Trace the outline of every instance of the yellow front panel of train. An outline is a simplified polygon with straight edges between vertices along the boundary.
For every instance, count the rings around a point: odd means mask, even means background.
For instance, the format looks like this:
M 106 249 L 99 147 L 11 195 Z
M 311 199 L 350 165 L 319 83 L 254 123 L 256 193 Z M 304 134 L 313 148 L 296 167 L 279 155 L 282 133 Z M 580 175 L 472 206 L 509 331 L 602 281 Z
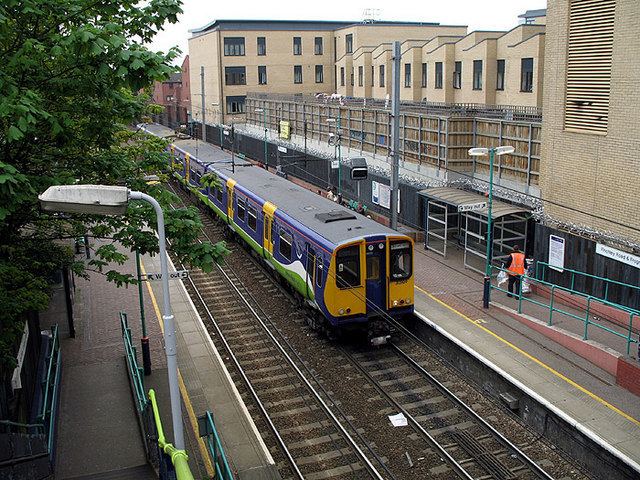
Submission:
M 387 293 L 387 308 L 391 309 L 409 306 L 414 303 L 414 283 L 413 260 L 413 242 L 411 238 L 403 236 L 394 237 L 387 237 L 387 286 L 388 284 Z M 410 247 L 410 258 L 405 257 L 407 264 L 400 266 L 402 271 L 407 271 L 411 274 L 405 278 L 394 280 L 394 276 L 399 269 L 398 265 L 392 265 L 392 262 L 400 260 L 398 256 L 392 260 L 396 251 L 394 248 L 400 248 L 403 243 L 408 243 Z
M 330 314 L 336 317 L 347 317 L 353 315 L 362 315 L 366 314 L 366 295 L 365 284 L 366 274 L 365 269 L 366 247 L 364 241 L 360 241 L 340 247 L 332 256 L 329 267 L 329 271 L 324 294 L 325 296 L 325 305 Z M 348 262 L 339 260 L 338 253 L 342 250 L 351 247 L 357 247 L 357 254 L 359 269 L 356 273 L 351 267 L 356 260 L 353 256 Z M 347 271 L 352 282 L 340 288 L 337 283 L 342 278 L 347 278 Z M 359 278 L 359 284 L 355 284 Z

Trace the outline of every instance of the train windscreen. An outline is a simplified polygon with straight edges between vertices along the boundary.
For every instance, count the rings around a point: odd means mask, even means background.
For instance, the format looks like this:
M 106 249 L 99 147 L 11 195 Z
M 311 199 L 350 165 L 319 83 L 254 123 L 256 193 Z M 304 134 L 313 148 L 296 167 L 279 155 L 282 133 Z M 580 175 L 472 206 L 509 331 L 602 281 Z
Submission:
M 411 244 L 410 242 L 401 240 L 402 241 L 392 241 L 390 245 L 390 263 L 391 269 L 390 274 L 391 280 L 396 281 L 406 280 L 412 276 L 412 257 Z

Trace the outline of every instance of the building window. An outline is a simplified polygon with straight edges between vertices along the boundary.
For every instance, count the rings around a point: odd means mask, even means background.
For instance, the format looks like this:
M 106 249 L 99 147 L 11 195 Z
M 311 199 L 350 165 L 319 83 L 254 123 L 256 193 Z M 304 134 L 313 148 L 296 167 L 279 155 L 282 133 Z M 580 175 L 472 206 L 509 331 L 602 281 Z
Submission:
M 346 53 L 352 53 L 353 51 L 353 35 L 351 34 L 349 34 L 345 36 L 345 43 Z
M 294 68 L 294 83 L 297 84 L 302 84 L 303 82 L 302 70 L 302 66 L 300 65 L 295 65 Z
M 354 67 L 352 67 L 350 77 L 350 85 L 353 86 L 354 86 Z
M 341 86 L 345 86 L 345 69 L 344 67 L 340 67 L 340 84 Z
M 455 63 L 453 75 L 453 88 L 456 89 L 460 89 L 462 84 L 462 62 L 460 61 L 456 61 Z
M 568 29 L 566 83 L 564 128 L 586 132 L 595 132 L 603 134 L 607 133 L 610 104 L 613 44 L 614 40 L 614 26 L 617 2 L 619 7 L 622 2 L 606 1 L 572 1 L 569 5 L 569 24 Z M 621 92 L 624 87 L 620 86 Z M 637 6 L 635 10 L 637 16 Z
M 267 73 L 266 66 L 258 66 L 258 84 L 261 85 L 266 85 L 267 83 Z
M 245 102 L 246 96 L 227 96 L 226 98 L 227 114 L 237 114 L 245 112 Z
M 372 65 L 371 68 L 371 85 L 372 87 L 376 84 L 374 84 L 374 80 L 375 66 Z
M 266 38 L 264 37 L 257 37 L 257 55 L 260 56 L 266 55 Z
M 293 54 L 296 55 L 302 55 L 302 42 L 301 37 L 293 37 Z
M 533 92 L 533 58 L 521 58 L 521 92 Z
M 363 66 L 358 66 L 358 86 L 361 87 L 363 86 Z
M 384 79 L 385 73 L 385 67 L 384 65 L 380 65 L 379 68 L 379 85 L 380 87 L 384 87 L 385 85 L 385 77 Z
M 323 53 L 323 38 L 321 37 L 315 37 L 314 42 L 314 54 L 317 55 L 322 55 Z
M 411 65 L 412 64 L 408 63 L 404 65 L 404 73 L 405 71 L 404 80 L 404 86 L 407 87 L 411 87 Z
M 244 37 L 224 37 L 224 56 L 245 56 L 245 41 Z
M 225 85 L 246 85 L 246 67 L 225 67 Z
M 427 63 L 422 63 L 421 80 L 421 87 L 423 88 L 427 87 Z
M 473 60 L 473 90 L 482 90 L 482 83 L 483 61 L 481 60 Z
M 497 60 L 497 69 L 496 86 L 496 90 L 504 90 L 505 84 L 505 60 Z
M 436 62 L 435 65 L 435 88 L 438 89 L 442 89 L 443 87 L 443 63 L 441 62 Z
M 315 82 L 318 83 L 323 83 L 323 65 L 316 65 L 315 68 Z

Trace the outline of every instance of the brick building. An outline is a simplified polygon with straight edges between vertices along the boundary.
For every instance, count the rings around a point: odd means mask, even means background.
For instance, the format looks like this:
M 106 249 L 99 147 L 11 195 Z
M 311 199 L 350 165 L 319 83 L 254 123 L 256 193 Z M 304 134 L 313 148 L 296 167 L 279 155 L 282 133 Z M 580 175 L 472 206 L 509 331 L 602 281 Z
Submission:
M 180 125 L 186 125 L 189 120 L 189 114 L 191 107 L 189 69 L 189 56 L 186 56 L 181 67 L 181 71 L 174 73 L 166 80 L 162 82 L 155 82 L 153 92 L 153 103 L 164 106 L 163 116 L 165 117 L 164 122 L 172 128 L 176 128 Z

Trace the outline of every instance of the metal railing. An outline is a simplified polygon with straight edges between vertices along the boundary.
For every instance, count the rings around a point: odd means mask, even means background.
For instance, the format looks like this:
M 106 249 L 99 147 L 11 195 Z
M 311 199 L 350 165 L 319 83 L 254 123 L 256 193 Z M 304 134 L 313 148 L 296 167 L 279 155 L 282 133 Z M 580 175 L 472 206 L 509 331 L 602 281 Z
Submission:
M 174 468 L 177 480 L 194 480 L 188 462 L 188 457 L 186 451 L 177 449 L 176 447 L 166 441 L 157 404 L 154 389 L 149 389 L 149 397 L 153 414 L 157 435 L 157 444 L 163 454 L 169 457 Z M 165 478 L 163 475 L 163 468 L 161 468 L 160 479 Z
M 59 394 L 61 355 L 58 331 L 58 325 L 51 326 L 51 336 L 49 342 L 49 353 L 47 358 L 46 371 L 46 377 L 42 384 L 43 397 L 43 402 L 40 412 L 37 417 L 37 422 L 41 424 L 47 437 L 48 452 L 51 458 L 53 452 L 54 432 L 57 406 Z
M 633 324 L 634 320 L 640 319 L 640 312 L 606 300 L 535 278 L 527 275 L 522 275 L 520 284 L 519 291 L 512 294 L 518 299 L 518 314 L 522 313 L 523 302 L 527 302 L 544 308 L 548 310 L 547 325 L 552 326 L 554 313 L 558 313 L 574 319 L 583 322 L 583 340 L 589 340 L 589 327 L 592 326 L 626 340 L 626 354 L 629 355 L 631 351 L 631 344 L 639 344 L 639 339 L 631 337 L 634 333 Z M 629 318 L 627 325 L 620 324 L 623 333 L 599 322 L 593 311 L 595 304 L 600 304 L 620 312 Z M 557 292 L 563 292 L 581 297 L 585 300 L 584 314 L 578 314 L 559 307 L 556 302 L 557 298 Z M 522 281 L 539 284 L 550 289 L 549 304 L 522 294 Z M 508 290 L 492 283 L 491 289 L 509 294 Z M 492 265 L 492 272 L 503 272 L 508 273 L 507 269 Z
M 139 413 L 143 412 L 147 405 L 147 398 L 145 394 L 144 383 L 144 372 L 143 368 L 139 366 L 137 359 L 137 350 L 133 343 L 131 330 L 128 326 L 127 314 L 124 312 L 119 312 L 127 365 L 132 382 L 134 394 L 134 400 Z
M 567 268 L 563 268 L 562 273 L 567 272 L 571 275 L 570 282 L 570 289 L 576 291 L 575 285 L 576 277 L 580 277 L 589 278 L 593 280 L 603 282 L 603 289 L 602 296 L 596 298 L 600 298 L 606 301 L 609 301 L 609 287 L 612 285 L 630 289 L 640 293 L 640 286 L 609 279 L 607 278 L 592 274 Z M 546 281 L 550 269 L 556 271 L 553 267 L 546 262 L 540 261 L 536 261 L 535 278 L 542 281 Z M 639 313 L 640 311 L 626 307 Z
M 215 472 L 215 478 L 225 480 L 233 480 L 233 476 L 229 466 L 218 434 L 214 422 L 212 413 L 207 410 L 204 420 L 204 431 L 201 430 L 200 434 L 205 438 L 205 443 L 208 451 L 213 461 Z

